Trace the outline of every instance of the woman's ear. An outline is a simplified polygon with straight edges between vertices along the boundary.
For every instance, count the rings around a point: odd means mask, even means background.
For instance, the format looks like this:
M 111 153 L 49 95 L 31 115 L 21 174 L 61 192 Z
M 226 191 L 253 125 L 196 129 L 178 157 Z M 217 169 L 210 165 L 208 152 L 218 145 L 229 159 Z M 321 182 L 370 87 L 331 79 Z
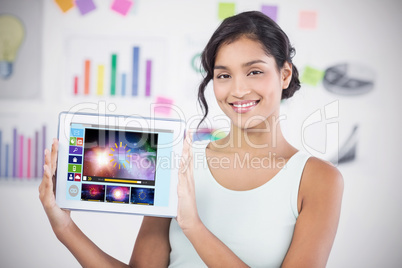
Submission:
M 283 66 L 281 71 L 281 75 L 282 89 L 286 89 L 288 88 L 291 81 L 292 75 L 292 64 L 286 61 Z

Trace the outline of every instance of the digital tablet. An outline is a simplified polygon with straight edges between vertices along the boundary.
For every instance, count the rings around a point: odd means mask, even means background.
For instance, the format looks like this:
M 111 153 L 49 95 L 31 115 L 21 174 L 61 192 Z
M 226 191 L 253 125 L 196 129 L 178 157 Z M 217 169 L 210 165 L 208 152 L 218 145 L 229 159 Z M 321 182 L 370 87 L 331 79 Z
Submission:
M 138 214 L 143 215 L 166 217 L 175 217 L 177 213 L 177 187 L 179 163 L 182 151 L 185 128 L 185 124 L 183 120 L 150 118 L 130 116 L 106 115 L 62 112 L 59 116 L 58 136 L 59 144 L 56 180 L 56 201 L 59 206 L 66 209 Z

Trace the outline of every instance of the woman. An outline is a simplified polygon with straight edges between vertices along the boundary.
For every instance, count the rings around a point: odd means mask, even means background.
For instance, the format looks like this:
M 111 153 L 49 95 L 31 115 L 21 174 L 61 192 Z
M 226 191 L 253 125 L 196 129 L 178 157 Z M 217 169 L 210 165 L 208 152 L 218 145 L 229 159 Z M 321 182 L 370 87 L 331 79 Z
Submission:
M 292 63 L 294 51 L 286 35 L 275 22 L 259 12 L 244 12 L 223 21 L 211 38 L 202 54 L 202 64 L 207 74 L 199 87 L 199 99 L 204 109 L 204 120 L 209 110 L 204 95 L 207 84 L 212 80 L 216 99 L 221 109 L 231 119 L 231 130 L 225 138 L 214 142 L 202 142 L 191 145 L 191 138 L 185 143 L 179 175 L 178 194 L 179 198 L 178 215 L 176 219 L 144 217 L 128 267 L 248 267 L 325 267 L 335 236 L 339 219 L 344 180 L 338 170 L 330 164 L 299 151 L 288 143 L 282 134 L 278 120 L 281 99 L 290 98 L 300 86 L 297 69 Z M 83 234 L 70 218 L 70 213 L 57 207 L 54 196 L 52 178 L 56 169 L 57 145 L 56 139 L 52 146 L 52 152 L 46 151 L 43 181 L 39 187 L 40 197 L 53 229 L 58 238 L 84 267 L 123 267 L 127 266 L 103 252 Z

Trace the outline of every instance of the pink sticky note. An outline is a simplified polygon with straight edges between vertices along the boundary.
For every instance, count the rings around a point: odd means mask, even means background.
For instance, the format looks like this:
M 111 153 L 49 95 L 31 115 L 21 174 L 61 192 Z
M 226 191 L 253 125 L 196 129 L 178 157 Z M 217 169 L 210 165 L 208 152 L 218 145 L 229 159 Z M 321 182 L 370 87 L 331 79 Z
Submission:
M 96 7 L 93 1 L 94 0 L 75 0 L 75 3 L 79 10 L 82 16 L 96 9 Z
M 317 12 L 315 11 L 300 11 L 299 16 L 299 27 L 302 29 L 315 29 L 317 25 Z
M 277 6 L 267 5 L 262 5 L 261 10 L 261 12 L 265 14 L 265 15 L 269 17 L 276 22 L 277 20 L 277 14 L 278 8 Z
M 170 115 L 171 109 L 171 105 L 172 105 L 174 101 L 171 99 L 163 97 L 157 97 L 155 103 L 155 107 L 154 109 L 155 113 L 163 114 L 166 115 Z
M 126 16 L 130 9 L 131 9 L 133 2 L 130 0 L 114 0 L 112 4 L 111 9 L 124 16 Z

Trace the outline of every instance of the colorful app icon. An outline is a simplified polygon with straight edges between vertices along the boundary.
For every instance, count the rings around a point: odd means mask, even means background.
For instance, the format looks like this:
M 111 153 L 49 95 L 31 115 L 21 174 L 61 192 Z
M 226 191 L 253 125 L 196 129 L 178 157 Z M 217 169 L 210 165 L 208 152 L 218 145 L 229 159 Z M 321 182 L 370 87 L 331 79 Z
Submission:
M 72 146 L 76 145 L 76 137 L 70 137 L 69 142 L 70 146 Z
M 77 146 L 70 146 L 69 149 L 69 153 L 72 154 L 82 154 L 82 151 L 83 147 Z
M 70 135 L 70 136 L 77 137 L 83 137 L 83 131 L 85 130 L 81 129 L 71 128 Z
M 82 156 L 76 155 L 69 155 L 69 163 L 72 164 L 82 164 Z
M 68 173 L 68 179 L 67 177 L 68 181 L 73 181 L 74 179 L 74 173 Z
M 79 146 L 83 146 L 83 138 L 76 138 L 76 145 Z
M 81 181 L 81 173 L 75 173 L 74 180 L 75 181 Z
M 68 167 L 68 172 L 75 173 L 81 172 L 81 170 L 82 166 L 80 165 L 69 164 Z

